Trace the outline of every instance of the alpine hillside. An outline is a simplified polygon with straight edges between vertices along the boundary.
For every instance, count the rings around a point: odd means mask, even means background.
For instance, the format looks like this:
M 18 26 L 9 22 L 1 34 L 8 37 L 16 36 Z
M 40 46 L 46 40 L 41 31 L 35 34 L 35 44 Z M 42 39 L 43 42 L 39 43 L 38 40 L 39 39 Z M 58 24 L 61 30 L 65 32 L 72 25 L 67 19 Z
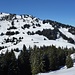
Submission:
M 33 47 L 35 45 L 39 47 L 41 46 L 45 46 L 43 45 L 48 46 L 53 45 L 57 47 L 65 47 L 70 48 L 74 47 L 75 49 L 75 27 L 68 25 L 63 24 L 55 21 L 49 20 L 42 20 L 33 16 L 25 14 L 24 15 L 20 15 L 5 13 L 0 13 L 0 53 L 5 53 L 8 48 L 9 52 L 11 49 L 15 49 L 19 48 L 19 50 L 21 50 L 23 46 L 24 43 L 28 49 L 29 46 Z M 17 55 L 19 52 L 18 50 Z

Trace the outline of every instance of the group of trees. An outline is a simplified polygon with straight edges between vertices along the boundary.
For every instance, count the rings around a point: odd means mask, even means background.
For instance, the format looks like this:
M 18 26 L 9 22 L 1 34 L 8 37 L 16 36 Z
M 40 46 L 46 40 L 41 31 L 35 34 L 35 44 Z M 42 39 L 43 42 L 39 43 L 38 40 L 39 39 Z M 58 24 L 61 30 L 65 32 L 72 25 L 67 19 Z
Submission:
M 5 20 L 10 21 L 8 20 L 13 20 L 13 16 L 14 17 L 16 18 L 16 14 L 8 14 L 10 15 L 3 16 L 0 20 Z
M 19 37 L 19 38 L 12 37 L 11 39 L 9 38 L 6 39 L 5 37 L 4 41 L 5 43 L 12 42 L 10 43 L 15 43 L 16 41 L 16 44 L 20 42 L 21 40 L 22 42 L 23 37 Z
M 5 54 L 1 54 L 0 57 L 0 75 L 33 75 L 31 73 L 31 69 L 30 65 L 29 56 L 30 56 L 28 50 L 27 52 L 26 48 L 24 44 L 23 48 L 22 52 L 21 50 L 19 57 L 18 55 L 18 59 L 17 59 L 13 50 L 10 51 L 12 52 L 8 52 L 8 49 Z
M 75 27 L 70 27 L 68 31 L 69 32 L 73 34 L 74 36 L 75 34 Z
M 26 24 L 21 27 L 23 29 L 28 28 L 29 30 L 30 26 L 29 24 Z
M 59 48 L 61 47 L 57 48 L 54 46 L 50 46 L 46 47 L 44 46 L 39 48 L 36 46 L 34 46 L 34 48 L 29 47 L 29 50 L 27 50 L 25 45 L 23 45 L 23 51 L 22 49 L 17 59 L 16 57 L 13 50 L 10 51 L 12 52 L 8 52 L 8 49 L 5 54 L 1 54 L 0 57 L 0 75 L 34 75 L 40 73 L 48 72 L 49 71 L 53 71 L 59 69 L 61 68 L 59 67 L 62 67 L 66 65 L 68 69 L 69 68 L 73 66 L 73 62 L 70 56 L 70 54 L 75 52 L 74 49 L 69 49 L 65 48 L 63 49 Z M 19 50 L 18 48 L 17 50 Z
M 38 32 L 37 30 L 35 34 L 37 34 L 45 36 L 50 40 L 54 40 L 57 39 L 57 35 L 59 31 L 60 30 L 53 29 L 55 30 L 48 29 L 44 29 L 41 31 L 39 30 Z
M 7 28 L 7 30 L 16 29 L 18 29 L 14 26 L 10 26 L 12 27 Z
M 65 35 L 59 31 L 60 30 L 56 28 L 52 30 L 50 29 L 44 29 L 41 31 L 39 30 L 35 32 L 33 30 L 32 32 L 28 31 L 27 33 L 28 35 L 32 35 L 37 34 L 42 35 L 46 37 L 50 40 L 55 40 L 60 38 L 61 37 L 66 40 L 70 43 L 74 44 L 75 42 L 70 36 L 70 38 Z M 60 36 L 57 36 L 58 35 Z
M 64 28 L 68 28 L 72 27 L 75 28 L 73 26 L 64 24 L 56 21 L 48 20 L 43 20 L 43 24 L 48 23 L 49 23 L 55 28 L 60 28 L 60 27 Z
M 49 39 L 53 39 L 51 38 L 56 39 L 58 39 L 56 37 L 57 33 L 60 33 L 60 36 L 64 39 L 68 41 L 70 43 L 74 44 L 75 42 L 72 38 L 69 38 L 65 36 L 65 35 L 60 32 L 58 28 L 62 28 L 60 27 L 65 28 L 69 29 L 68 30 L 68 32 L 69 32 L 74 35 L 75 35 L 75 27 L 74 27 L 70 25 L 63 24 L 55 21 L 49 20 L 43 20 L 43 24 L 48 23 L 49 23 L 53 26 L 51 27 L 54 27 L 54 30 L 48 30 L 46 28 L 45 32 L 44 30 L 41 32 L 42 34 L 43 35 L 47 37 Z M 43 34 L 43 32 L 46 33 L 46 31 L 48 31 L 47 35 Z M 51 32 L 54 31 L 55 31 L 55 33 Z M 39 31 L 36 32 L 39 33 Z M 52 35 L 53 33 L 53 37 Z M 48 36 L 48 34 L 49 34 L 49 35 Z
M 15 35 L 19 34 L 19 31 L 14 31 L 16 32 L 12 31 L 8 31 L 7 30 L 6 35 L 10 36 L 13 35 L 17 34 Z
M 46 46 L 39 48 L 35 46 L 34 47 L 31 51 L 31 57 L 30 55 L 31 59 L 30 57 L 31 61 L 30 60 L 31 64 L 31 69 L 32 75 L 34 75 L 38 73 L 42 73 L 43 72 L 44 73 L 45 72 L 57 70 L 66 65 L 68 69 L 69 68 L 73 66 L 73 62 L 70 56 L 74 51 L 75 53 L 74 49 L 66 49 L 68 48 L 61 49 L 60 47 L 58 48 L 54 47 L 56 46 L 52 46 L 44 47 Z

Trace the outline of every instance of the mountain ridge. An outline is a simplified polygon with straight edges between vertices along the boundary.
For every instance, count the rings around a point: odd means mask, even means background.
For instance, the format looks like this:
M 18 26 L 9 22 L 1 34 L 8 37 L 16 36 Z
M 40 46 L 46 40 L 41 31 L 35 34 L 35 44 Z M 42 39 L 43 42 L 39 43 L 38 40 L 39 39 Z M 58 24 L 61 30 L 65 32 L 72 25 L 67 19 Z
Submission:
M 28 49 L 29 46 L 33 47 L 34 45 L 39 46 L 39 47 L 44 45 L 46 46 L 55 45 L 57 47 L 66 47 L 70 48 L 74 47 L 75 49 L 75 27 L 74 27 L 70 25 L 66 25 L 55 21 L 49 20 L 42 20 L 33 16 L 29 15 L 20 15 L 5 13 L 0 13 L 0 53 L 3 53 L 1 52 L 5 53 L 7 49 L 9 50 L 19 48 L 19 50 L 22 49 L 23 44 L 25 44 Z

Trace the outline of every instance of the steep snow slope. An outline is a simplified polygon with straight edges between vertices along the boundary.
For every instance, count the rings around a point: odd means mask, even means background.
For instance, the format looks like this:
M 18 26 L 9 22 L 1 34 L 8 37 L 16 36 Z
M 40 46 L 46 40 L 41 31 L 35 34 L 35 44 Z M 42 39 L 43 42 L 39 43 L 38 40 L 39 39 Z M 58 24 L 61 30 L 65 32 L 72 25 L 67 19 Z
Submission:
M 17 15 L 13 14 L 1 13 L 0 16 L 0 53 L 3 53 L 1 52 L 5 53 L 7 49 L 10 51 L 12 49 L 20 48 L 18 49 L 21 50 L 23 46 L 24 43 L 28 49 L 29 46 L 33 47 L 35 45 L 40 46 L 38 47 L 45 45 L 47 46 L 54 45 L 57 47 L 67 47 L 69 48 L 74 47 L 75 49 L 75 47 L 74 43 L 72 43 L 68 42 L 68 40 L 63 38 L 61 35 L 57 34 L 52 34 L 53 30 L 57 29 L 55 28 L 57 27 L 55 27 L 51 24 L 48 22 L 44 23 L 44 21 L 34 17 L 30 15 Z M 59 30 L 58 33 L 60 33 L 60 32 L 68 38 L 71 37 L 75 42 L 75 35 L 74 35 L 69 32 L 68 31 L 69 28 L 65 29 L 67 28 L 57 28 Z M 41 31 L 43 33 L 42 31 L 44 30 L 44 28 L 46 33 L 48 32 L 45 30 L 49 29 L 51 33 L 50 35 L 50 33 L 46 36 L 45 37 L 42 33 L 41 35 L 35 33 L 38 31 Z M 57 36 L 56 40 L 50 39 L 47 37 L 48 35 L 52 37 L 52 36 L 57 35 Z M 20 54 L 16 52 L 15 52 L 15 54 Z M 55 30 L 54 32 L 56 32 Z
M 69 38 L 73 38 L 71 39 L 75 40 L 75 35 L 72 35 L 70 32 L 69 33 L 67 28 L 60 28 L 59 31 L 60 31 L 66 36 Z
M 57 47 L 66 47 L 70 48 L 74 47 L 75 49 L 75 27 L 60 25 L 59 25 L 54 22 L 50 22 L 46 21 L 48 22 L 39 19 L 30 15 L 20 15 L 10 14 L 4 13 L 0 13 L 0 54 L 3 53 L 4 53 L 8 50 L 7 49 L 10 51 L 12 50 L 10 49 L 15 49 L 19 48 L 19 52 L 14 51 L 14 52 L 16 56 L 16 59 L 20 53 L 20 50 L 22 50 L 23 46 L 24 43 L 28 49 L 29 46 L 34 47 L 34 45 L 37 45 L 39 47 L 44 45 L 46 46 L 55 45 Z M 66 68 L 64 69 L 59 70 L 50 72 L 48 73 L 41 73 L 37 75 L 75 75 L 75 65 L 73 68 L 67 69 Z M 75 54 L 73 54 L 71 55 L 72 59 L 75 59 Z M 68 29 L 73 29 L 72 31 Z M 35 32 L 39 31 L 38 32 L 38 33 Z

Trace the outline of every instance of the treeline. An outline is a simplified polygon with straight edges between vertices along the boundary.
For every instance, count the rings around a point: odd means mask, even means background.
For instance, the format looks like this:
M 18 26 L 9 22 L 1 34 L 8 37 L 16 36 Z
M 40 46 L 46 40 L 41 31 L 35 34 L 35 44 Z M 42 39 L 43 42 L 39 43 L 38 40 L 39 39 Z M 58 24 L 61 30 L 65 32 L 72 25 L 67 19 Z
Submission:
M 61 32 L 60 32 L 58 28 L 54 28 L 53 30 L 49 29 L 44 29 L 41 31 L 39 30 L 35 32 L 31 31 L 33 32 L 28 31 L 27 33 L 28 35 L 32 35 L 37 34 L 42 35 L 46 37 L 50 40 L 55 40 L 60 38 L 61 37 L 66 40 L 70 43 L 74 44 L 75 42 L 71 37 L 68 37 Z M 59 36 L 57 36 L 58 34 L 59 32 Z M 71 30 L 70 29 L 70 31 L 71 31 Z
M 8 52 L 8 49 L 5 54 L 1 54 L 0 57 L 0 75 L 35 75 L 35 74 L 47 72 L 57 70 L 66 65 L 68 69 L 69 68 L 73 66 L 73 62 L 70 56 L 71 54 L 75 52 L 74 48 L 70 49 L 64 48 L 57 48 L 54 46 L 46 46 L 48 47 L 44 46 L 39 48 L 40 47 L 34 46 L 34 48 L 29 47 L 29 49 L 27 50 L 25 45 L 23 45 L 23 51 L 22 49 L 17 59 L 14 53 L 14 50 L 11 50 L 11 52 Z

